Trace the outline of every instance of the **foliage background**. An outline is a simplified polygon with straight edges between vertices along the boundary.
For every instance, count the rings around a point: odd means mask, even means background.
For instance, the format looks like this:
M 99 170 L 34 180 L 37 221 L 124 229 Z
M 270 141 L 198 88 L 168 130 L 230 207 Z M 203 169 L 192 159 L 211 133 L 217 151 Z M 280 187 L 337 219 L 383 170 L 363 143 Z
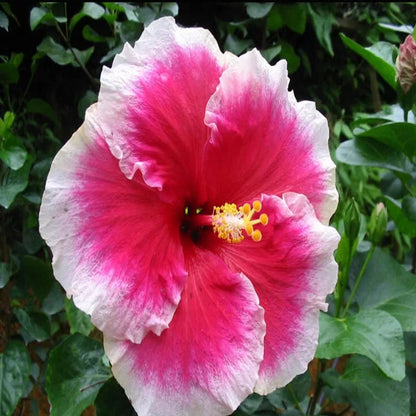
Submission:
M 85 109 L 96 100 L 102 65 L 108 65 L 126 42 L 133 43 L 148 23 L 163 15 L 173 15 L 183 26 L 202 26 L 210 29 L 223 49 L 239 54 L 256 46 L 271 64 L 282 58 L 287 59 L 293 89 L 298 99 L 313 100 L 328 119 L 331 131 L 330 146 L 337 168 L 340 204 L 331 224 L 343 235 L 336 257 L 340 267 L 339 281 L 327 314 L 322 314 L 319 348 L 308 372 L 298 377 L 288 386 L 264 397 L 252 395 L 236 410 L 235 415 L 316 415 L 407 416 L 416 414 L 416 243 L 416 188 L 415 184 L 416 130 L 414 122 L 415 87 L 405 96 L 395 80 L 394 63 L 399 47 L 416 22 L 416 9 L 412 3 L 123 3 L 44 3 L 24 1 L 0 3 L 0 219 L 0 415 L 106 416 L 135 414 L 122 390 L 113 378 L 101 344 L 101 335 L 91 324 L 88 317 L 76 309 L 53 278 L 50 253 L 39 235 L 37 215 L 46 177 L 53 157 L 82 122 Z M 375 208 L 381 201 L 385 206 L 379 213 Z

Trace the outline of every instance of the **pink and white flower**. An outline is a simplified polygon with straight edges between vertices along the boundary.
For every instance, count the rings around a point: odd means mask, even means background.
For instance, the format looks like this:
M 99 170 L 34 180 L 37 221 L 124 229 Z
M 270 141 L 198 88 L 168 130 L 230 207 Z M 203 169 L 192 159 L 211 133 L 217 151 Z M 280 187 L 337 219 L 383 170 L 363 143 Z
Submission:
M 46 185 L 40 213 L 40 231 L 53 252 L 54 274 L 78 307 L 90 315 L 93 323 L 103 332 L 105 349 L 115 375 L 140 415 L 225 415 L 231 413 L 247 395 L 254 391 L 265 395 L 305 371 L 317 347 L 319 310 L 326 310 L 325 296 L 333 290 L 337 277 L 337 266 L 332 256 L 340 236 L 327 224 L 337 205 L 333 163 L 329 156 L 327 122 L 311 102 L 298 102 L 289 90 L 285 60 L 271 67 L 256 49 L 239 57 L 221 52 L 210 32 L 200 28 L 179 28 L 172 18 L 162 18 L 149 25 L 133 48 L 127 43 L 110 68 L 103 68 L 98 102 L 87 111 L 85 122 L 55 157 Z

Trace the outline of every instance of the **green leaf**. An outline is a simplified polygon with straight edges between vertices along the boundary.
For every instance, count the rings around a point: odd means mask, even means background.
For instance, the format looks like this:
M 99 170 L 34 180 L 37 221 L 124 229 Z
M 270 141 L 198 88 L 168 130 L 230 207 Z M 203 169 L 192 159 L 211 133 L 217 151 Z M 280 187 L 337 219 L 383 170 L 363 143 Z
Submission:
M 84 1 L 82 10 L 71 18 L 69 26 L 70 31 L 72 31 L 76 24 L 83 18 L 87 16 L 95 20 L 97 20 L 101 18 L 105 13 L 105 9 L 100 5 L 96 3 L 90 2 L 85 2 Z
M 363 58 L 373 67 L 388 84 L 394 89 L 396 88 L 396 80 L 395 78 L 396 74 L 394 65 L 392 60 L 393 50 L 393 45 L 387 42 L 378 42 L 370 47 L 365 48 L 363 47 L 353 40 L 341 33 L 340 36 L 345 45 L 361 56 Z
M 382 249 L 376 248 L 364 274 L 356 294 L 356 299 L 361 309 L 369 310 L 376 309 L 387 312 L 396 318 L 400 323 L 404 331 L 416 331 L 416 282 L 415 275 L 406 271 L 403 267 L 388 254 L 386 254 Z M 356 264 L 354 261 L 354 269 L 359 270 L 366 254 L 361 252 L 356 258 Z
M 402 329 L 398 321 L 388 313 L 381 310 L 364 310 L 355 315 L 343 319 L 333 317 L 327 314 L 321 313 L 320 318 L 320 332 L 319 345 L 316 354 L 317 358 L 329 359 L 336 358 L 344 355 L 357 353 L 366 356 L 375 362 L 386 375 L 396 380 L 402 380 L 405 376 L 405 357 L 403 335 Z
M 22 236 L 22 241 L 24 246 L 26 250 L 29 254 L 35 254 L 44 246 L 44 242 L 39 233 L 37 222 L 35 227 L 24 230 Z M 31 195 L 30 199 L 33 201 L 33 197 Z M 24 195 L 25 197 L 28 195 Z
M 85 25 L 82 30 L 82 34 L 84 38 L 85 39 L 95 43 L 104 42 L 105 42 L 109 39 L 105 37 L 100 35 L 89 25 Z
M 28 154 L 23 145 L 20 139 L 16 137 L 9 132 L 4 139 L 0 144 L 0 159 L 8 166 L 13 170 L 17 170 L 22 168 L 27 158 Z
M 348 362 L 344 374 L 340 376 L 335 370 L 324 372 L 321 376 L 325 383 L 331 387 L 324 387 L 324 391 L 331 400 L 338 402 L 350 403 L 359 414 L 364 416 L 409 416 L 409 405 L 410 397 L 408 380 L 405 379 L 399 382 L 390 379 L 384 376 L 382 372 L 370 361 L 364 357 L 358 356 L 353 356 Z
M 405 332 L 404 337 L 406 349 L 406 358 L 415 368 L 416 366 L 416 332 Z
M 402 208 L 404 213 L 408 219 L 414 223 L 416 223 L 416 198 L 408 195 L 403 198 L 402 204 Z
M 34 99 L 29 100 L 27 104 L 26 108 L 29 113 L 38 114 L 40 114 L 46 117 L 55 123 L 56 125 L 59 124 L 55 111 L 49 103 L 42 99 L 36 98 L 32 98 Z
M 40 300 L 44 299 L 51 289 L 55 281 L 53 274 L 52 268 L 49 262 L 44 261 L 38 257 L 26 255 L 22 258 L 18 277 L 25 282 L 26 290 L 33 292 L 36 297 Z
M 335 154 L 337 159 L 341 162 L 351 165 L 377 167 L 389 169 L 400 172 L 407 173 L 412 172 L 413 166 L 409 159 L 403 154 L 401 152 L 392 150 L 390 147 L 368 138 L 360 138 L 343 142 L 338 147 Z
M 17 170 L 7 170 L 4 175 L 2 182 L 0 186 L 0 205 L 7 209 L 13 202 L 18 194 L 23 191 L 27 187 L 30 169 L 32 162 L 30 158 L 28 158 L 25 163 L 23 167 Z
M 3 416 L 11 416 L 19 400 L 25 392 L 27 384 L 29 381 L 31 363 L 28 351 L 20 342 L 12 341 L 7 346 L 3 354 L 0 354 L 0 414 Z
M 41 342 L 47 340 L 51 335 L 51 328 L 50 321 L 47 315 L 39 311 L 33 311 L 27 312 L 23 309 L 17 308 L 13 311 L 16 317 L 24 330 L 26 331 L 27 335 L 25 338 L 26 343 L 36 340 L 37 342 Z
M 65 310 L 68 322 L 70 326 L 70 330 L 71 334 L 78 332 L 86 336 L 88 336 L 94 327 L 89 316 L 85 313 L 77 308 L 74 304 L 72 299 L 65 298 Z
M 78 113 L 78 116 L 82 119 L 84 119 L 86 109 L 91 105 L 96 102 L 98 98 L 97 93 L 91 90 L 87 90 L 83 96 L 81 98 L 78 103 L 77 109 Z
M 48 9 L 41 7 L 33 7 L 30 13 L 30 27 L 32 31 L 41 23 L 49 24 L 53 24 L 54 20 L 54 16 L 53 16 L 52 12 L 48 11 Z
M 256 393 L 252 393 L 254 394 L 249 395 L 240 405 L 238 409 L 238 413 L 241 413 L 245 415 L 250 415 L 257 411 L 262 404 L 264 399 L 264 397 Z
M 132 21 L 124 21 L 126 22 L 121 22 L 118 29 L 119 30 L 120 38 L 123 43 L 128 42 L 133 45 L 134 43 L 139 37 L 142 31 L 143 27 L 141 23 Z
M 0 135 L 2 136 L 6 135 L 8 130 L 10 130 L 13 124 L 15 119 L 15 114 L 12 112 L 8 111 L 4 114 L 3 121 L 0 117 Z
M 66 65 L 70 64 L 75 67 L 79 67 L 79 65 L 70 49 L 66 49 L 61 45 L 56 42 L 49 36 L 46 36 L 42 41 L 37 48 L 38 51 L 44 53 L 51 59 L 56 63 L 60 65 Z M 85 65 L 88 60 L 94 51 L 94 46 L 82 51 L 72 47 L 72 49 L 80 62 Z
M 111 376 L 110 371 L 103 363 L 104 350 L 101 343 L 77 333 L 68 337 L 66 340 L 52 350 L 49 357 L 46 373 L 46 389 L 52 407 L 50 416 L 79 416 L 84 409 L 94 403 L 98 392 L 102 385 Z
M 250 3 L 245 3 L 248 16 L 254 19 L 259 19 L 264 17 L 269 13 L 272 8 L 274 3 L 272 2 L 258 3 L 252 2 L 248 2 Z
M 331 11 L 321 7 L 320 10 L 316 11 L 309 5 L 307 6 L 312 17 L 314 27 L 317 38 L 322 47 L 332 56 L 334 55 L 331 38 L 331 33 L 333 24 L 336 23 L 336 20 L 331 12 Z
M 416 407 L 416 368 L 406 367 L 406 371 L 407 377 L 409 381 L 410 399 L 410 407 L 411 415 L 413 416 L 415 415 Z
M 288 28 L 297 33 L 302 34 L 304 33 L 306 25 L 306 9 L 304 4 L 299 3 L 295 4 L 278 4 L 279 10 L 282 17 L 284 23 Z
M 372 138 L 394 149 L 404 153 L 409 157 L 416 155 L 416 125 L 412 123 L 402 122 L 396 123 L 389 123 L 374 127 L 359 134 L 358 137 L 367 137 Z
M 289 74 L 294 72 L 299 68 L 300 64 L 300 58 L 295 51 L 293 47 L 290 43 L 283 41 L 282 40 L 281 45 L 280 57 L 287 60 L 288 70 Z
M 2 28 L 8 31 L 9 21 L 8 17 L 7 16 L 4 12 L 0 10 L 0 28 Z
M 10 278 L 13 273 L 12 264 L 10 263 L 0 262 L 0 289 L 4 288 L 8 282 Z
M 55 280 L 55 284 L 52 287 L 48 294 L 44 299 L 42 305 L 42 311 L 48 315 L 53 315 L 63 310 L 64 308 L 66 298 L 64 293 L 60 285 Z
M 273 61 L 279 54 L 280 53 L 282 48 L 281 45 L 277 45 L 266 49 L 264 49 L 260 51 L 263 56 L 269 63 Z
M 137 416 L 133 408 L 122 387 L 118 384 L 116 380 L 112 377 L 105 383 L 99 391 L 94 404 L 97 416 L 112 416 L 116 415 L 129 416 Z
M 283 409 L 288 407 L 293 409 L 299 403 L 303 401 L 305 397 L 307 397 L 308 392 L 311 387 L 311 376 L 309 372 L 305 372 L 305 373 L 297 376 L 290 384 L 285 387 L 276 390 L 267 396 L 268 401 L 275 407 L 278 409 Z
M 19 76 L 18 68 L 12 63 L 0 63 L 0 82 L 3 84 L 14 84 L 18 82 Z
M 383 196 L 383 200 L 387 208 L 389 215 L 393 220 L 399 230 L 399 231 L 412 237 L 416 236 L 416 228 L 413 223 L 405 214 L 403 210 L 400 202 L 388 196 Z
M 235 35 L 231 33 L 227 35 L 224 45 L 225 50 L 231 51 L 233 53 L 237 55 L 239 55 L 243 52 L 245 51 L 253 45 L 252 40 L 246 39 L 240 39 L 236 36 Z

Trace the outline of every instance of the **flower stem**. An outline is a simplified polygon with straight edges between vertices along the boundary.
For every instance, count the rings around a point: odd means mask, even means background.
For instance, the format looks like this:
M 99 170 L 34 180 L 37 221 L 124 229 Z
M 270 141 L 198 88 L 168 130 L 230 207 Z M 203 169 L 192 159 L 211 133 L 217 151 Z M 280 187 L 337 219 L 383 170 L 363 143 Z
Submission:
M 341 318 L 344 318 L 350 306 L 353 299 L 358 288 L 365 271 L 371 258 L 373 254 L 375 249 L 375 245 L 373 243 L 367 255 L 363 265 L 357 278 L 349 298 L 342 315 Z

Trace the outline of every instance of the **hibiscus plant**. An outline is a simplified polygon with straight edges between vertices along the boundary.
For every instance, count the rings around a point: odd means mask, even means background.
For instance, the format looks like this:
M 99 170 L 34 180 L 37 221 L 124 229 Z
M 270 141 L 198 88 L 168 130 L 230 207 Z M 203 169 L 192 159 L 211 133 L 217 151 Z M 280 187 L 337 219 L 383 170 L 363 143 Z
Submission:
M 0 4 L 0 111 L 0 415 L 105 416 L 268 416 L 277 415 L 416 416 L 416 122 L 416 14 L 411 5 L 399 3 L 131 3 L 12 2 Z

